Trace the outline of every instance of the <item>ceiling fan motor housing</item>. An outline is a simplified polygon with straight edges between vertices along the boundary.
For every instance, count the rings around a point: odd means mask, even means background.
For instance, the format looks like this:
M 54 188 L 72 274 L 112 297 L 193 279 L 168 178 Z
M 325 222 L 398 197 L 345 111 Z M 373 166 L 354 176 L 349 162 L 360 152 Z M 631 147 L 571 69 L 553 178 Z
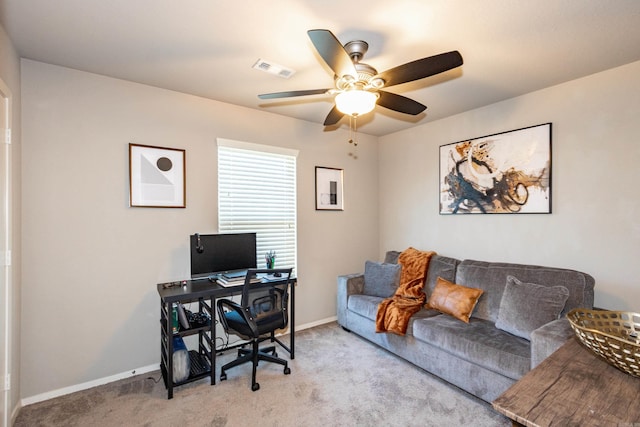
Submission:
M 354 63 L 359 62 L 368 50 L 368 43 L 362 40 L 356 40 L 348 42 L 343 46 L 345 50 L 351 58 Z
M 377 70 L 368 64 L 362 63 L 360 61 L 364 56 L 368 50 L 369 44 L 362 40 L 356 40 L 345 43 L 344 48 L 354 64 L 357 74 L 357 81 L 363 83 L 362 86 L 368 88 L 379 88 L 384 85 L 384 81 L 381 79 L 376 79 L 372 81 L 373 77 L 378 74 Z M 352 83 L 341 88 L 345 85 L 337 83 L 337 87 L 343 90 L 352 87 Z M 338 81 L 342 76 L 338 76 Z
M 350 75 L 336 76 L 336 88 L 339 90 L 346 90 L 358 85 L 360 89 L 367 89 L 371 88 L 378 89 L 384 85 L 384 80 L 379 78 L 373 79 L 374 76 L 377 75 L 377 70 L 368 64 L 360 63 L 355 63 L 354 65 L 357 72 L 357 79 Z

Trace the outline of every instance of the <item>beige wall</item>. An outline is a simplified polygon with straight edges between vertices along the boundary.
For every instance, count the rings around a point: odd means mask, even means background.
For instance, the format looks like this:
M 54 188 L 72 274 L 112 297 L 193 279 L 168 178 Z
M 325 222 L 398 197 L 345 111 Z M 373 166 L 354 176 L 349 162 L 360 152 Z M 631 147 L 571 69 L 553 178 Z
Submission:
M 361 270 L 365 260 L 378 254 L 377 181 L 377 138 L 361 135 L 357 159 L 349 155 L 348 132 L 323 132 L 323 126 L 160 89 L 23 59 L 22 66 L 23 118 L 23 249 L 24 254 L 22 352 L 23 357 L 22 396 L 27 398 L 159 363 L 159 301 L 155 283 L 189 277 L 188 235 L 197 232 L 215 232 L 217 223 L 216 137 L 298 149 L 298 277 L 296 321 L 299 326 L 335 317 L 336 275 Z M 128 208 L 128 146 L 129 142 L 186 149 L 187 181 L 187 209 Z M 314 169 L 315 165 L 344 168 L 345 212 L 315 212 L 314 195 Z
M 20 116 L 21 105 L 20 86 L 20 61 L 11 41 L 0 25 L 0 78 L 8 88 L 11 93 L 11 119 L 12 143 L 10 149 L 10 219 L 11 223 L 10 242 L 12 253 L 12 264 L 10 268 L 10 305 L 11 309 L 9 329 L 10 339 L 10 356 L 9 367 L 11 378 L 11 387 L 8 392 L 8 417 L 15 417 L 19 407 L 20 391 L 20 294 L 21 272 L 20 266 L 21 202 L 21 183 L 20 179 L 21 167 L 20 163 L 21 155 L 20 151 L 21 145 Z
M 528 263 L 572 268 L 590 273 L 596 280 L 596 305 L 612 309 L 640 311 L 640 264 L 637 259 L 640 252 L 640 168 L 640 61 L 624 66 L 401 132 L 380 138 L 380 250 L 402 249 L 410 245 L 458 258 Z M 439 215 L 438 154 L 440 145 L 552 121 L 552 215 Z

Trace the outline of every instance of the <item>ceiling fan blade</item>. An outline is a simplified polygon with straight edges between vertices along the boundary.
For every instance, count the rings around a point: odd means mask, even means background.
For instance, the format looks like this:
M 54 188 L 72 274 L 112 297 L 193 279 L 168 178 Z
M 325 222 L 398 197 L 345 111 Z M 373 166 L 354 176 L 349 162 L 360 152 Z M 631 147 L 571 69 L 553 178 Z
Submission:
M 374 77 L 382 78 L 385 82 L 385 87 L 396 85 L 421 79 L 444 72 L 462 65 L 463 61 L 461 54 L 457 51 L 452 51 L 413 61 L 382 72 Z
M 330 89 L 317 89 L 313 90 L 309 90 L 289 91 L 264 94 L 257 95 L 261 99 L 270 99 L 291 97 L 311 95 L 323 94 L 327 93 Z
M 343 113 L 338 110 L 336 106 L 334 106 L 327 116 L 324 122 L 324 125 L 327 126 L 333 125 L 337 123 L 344 115 Z
M 346 75 L 350 75 L 357 79 L 358 74 L 350 57 L 342 45 L 331 31 L 322 29 L 316 29 L 314 30 L 309 30 L 308 34 L 317 51 L 326 63 L 334 72 L 339 77 Z
M 411 99 L 391 92 L 379 91 L 380 96 L 377 101 L 377 105 L 406 114 L 415 115 L 419 114 L 424 111 L 427 107 L 420 103 Z

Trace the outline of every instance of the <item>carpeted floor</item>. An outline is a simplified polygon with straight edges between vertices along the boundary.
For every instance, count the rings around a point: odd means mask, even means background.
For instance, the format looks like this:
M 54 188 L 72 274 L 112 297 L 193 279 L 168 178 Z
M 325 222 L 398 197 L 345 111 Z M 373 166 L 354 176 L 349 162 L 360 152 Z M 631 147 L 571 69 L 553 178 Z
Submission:
M 292 375 L 283 375 L 281 366 L 263 362 L 258 369 L 258 379 L 261 389 L 253 393 L 250 388 L 251 365 L 246 365 L 227 370 L 228 380 L 211 386 L 206 379 L 174 389 L 174 399 L 167 401 L 165 388 L 158 371 L 130 378 L 24 407 L 18 415 L 15 426 L 252 426 L 468 426 L 481 427 L 510 426 L 511 422 L 493 410 L 490 405 L 448 384 L 353 334 L 345 332 L 335 323 L 331 323 L 296 333 L 296 358 L 290 364 Z M 235 356 L 233 350 L 217 359 L 221 364 Z M 286 356 L 285 350 L 279 352 L 280 356 Z

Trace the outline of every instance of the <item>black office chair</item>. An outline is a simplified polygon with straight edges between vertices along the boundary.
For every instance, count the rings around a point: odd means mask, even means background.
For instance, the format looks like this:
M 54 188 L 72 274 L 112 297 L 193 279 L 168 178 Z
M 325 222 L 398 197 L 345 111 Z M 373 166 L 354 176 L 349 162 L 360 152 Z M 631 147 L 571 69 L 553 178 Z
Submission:
M 260 343 L 267 340 L 276 341 L 275 331 L 285 328 L 288 323 L 288 288 L 292 269 L 249 269 L 243 286 L 241 304 L 237 303 L 228 299 L 217 300 L 217 307 L 221 322 L 226 332 L 236 335 L 248 340 L 247 345 L 251 344 L 252 348 L 248 349 L 243 346 L 238 349 L 238 358 L 221 367 L 220 381 L 227 380 L 226 370 L 233 367 L 249 362 L 253 362 L 252 383 L 252 390 L 256 391 L 261 387 L 256 381 L 256 369 L 260 360 L 276 363 L 284 366 L 284 374 L 288 375 L 291 371 L 286 360 L 277 357 L 275 345 L 264 348 L 259 348 Z M 252 278 L 264 273 L 271 275 L 280 274 L 281 280 L 263 283 L 252 283 Z

